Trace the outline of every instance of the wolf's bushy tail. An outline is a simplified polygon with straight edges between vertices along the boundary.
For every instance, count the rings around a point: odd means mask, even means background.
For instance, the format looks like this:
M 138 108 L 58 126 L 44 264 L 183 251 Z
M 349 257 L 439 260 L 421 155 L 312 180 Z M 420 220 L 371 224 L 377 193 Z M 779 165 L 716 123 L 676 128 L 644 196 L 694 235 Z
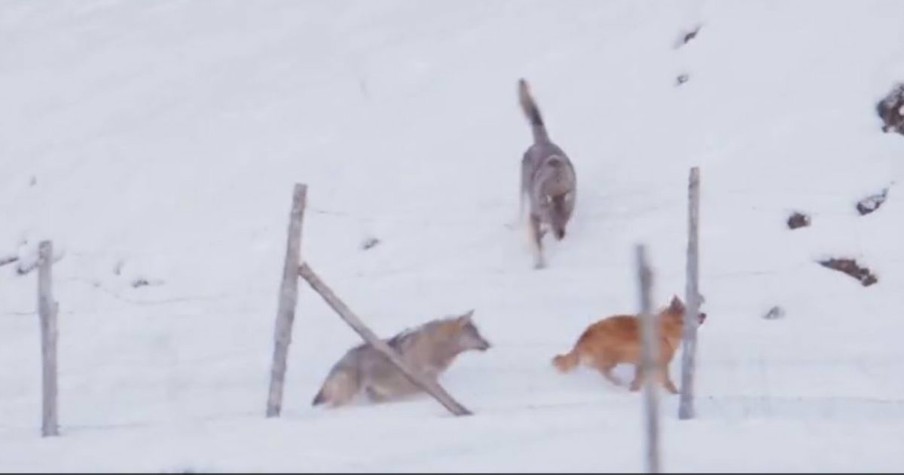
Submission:
M 339 364 L 332 369 L 323 385 L 312 401 L 312 406 L 316 406 L 327 403 L 333 406 L 337 406 L 347 403 L 357 394 L 360 384 L 358 375 L 354 368 Z
M 539 109 L 531 95 L 529 86 L 525 79 L 521 78 L 518 82 L 518 94 L 521 107 L 531 126 L 533 135 L 534 143 L 544 143 L 549 142 L 549 137 Z
M 553 364 L 559 371 L 564 373 L 572 370 L 579 364 L 580 356 L 576 349 L 568 353 L 555 356 L 552 361 Z

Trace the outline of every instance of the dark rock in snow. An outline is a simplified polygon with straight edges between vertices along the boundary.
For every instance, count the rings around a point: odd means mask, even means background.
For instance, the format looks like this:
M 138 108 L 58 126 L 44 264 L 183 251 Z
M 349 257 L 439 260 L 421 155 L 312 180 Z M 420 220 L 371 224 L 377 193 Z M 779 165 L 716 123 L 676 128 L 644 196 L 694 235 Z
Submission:
M 380 240 L 374 237 L 369 237 L 363 241 L 361 245 L 362 250 L 366 250 L 370 249 L 380 243 Z
M 898 83 L 892 89 L 876 106 L 876 110 L 879 116 L 883 121 L 882 132 L 896 132 L 900 134 L 904 134 L 904 83 Z
M 771 320 L 779 319 L 785 317 L 785 312 L 783 308 L 779 306 L 773 306 L 763 317 L 764 319 Z
M 131 287 L 136 288 L 147 286 L 156 286 L 163 285 L 163 281 L 158 279 L 148 279 L 144 277 L 137 277 L 131 281 Z
M 859 201 L 856 205 L 857 212 L 861 215 L 865 215 L 874 212 L 886 201 L 888 189 L 886 188 L 877 194 L 871 195 Z
M 698 25 L 689 31 L 682 33 L 680 38 L 675 47 L 678 48 L 694 39 L 697 35 L 702 26 L 703 25 Z
M 810 217 L 807 215 L 800 212 L 795 212 L 788 218 L 787 223 L 788 227 L 793 230 L 801 227 L 805 227 L 810 225 Z
M 818 262 L 825 267 L 842 272 L 856 279 L 864 286 L 869 286 L 878 282 L 878 278 L 867 268 L 860 265 L 853 259 L 841 258 L 832 258 L 824 260 Z

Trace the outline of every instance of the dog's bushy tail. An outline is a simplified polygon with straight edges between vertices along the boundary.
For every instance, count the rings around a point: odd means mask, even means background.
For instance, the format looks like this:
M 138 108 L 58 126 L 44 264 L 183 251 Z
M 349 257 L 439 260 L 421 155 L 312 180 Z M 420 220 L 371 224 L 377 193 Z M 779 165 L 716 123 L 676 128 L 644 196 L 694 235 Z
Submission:
M 539 109 L 531 95 L 529 86 L 525 79 L 521 78 L 518 82 L 518 92 L 520 105 L 531 126 L 533 135 L 534 143 L 544 143 L 549 142 L 549 137 Z
M 576 349 L 571 351 L 571 352 L 555 356 L 552 361 L 554 366 L 561 372 L 564 373 L 571 371 L 579 364 L 580 356 Z

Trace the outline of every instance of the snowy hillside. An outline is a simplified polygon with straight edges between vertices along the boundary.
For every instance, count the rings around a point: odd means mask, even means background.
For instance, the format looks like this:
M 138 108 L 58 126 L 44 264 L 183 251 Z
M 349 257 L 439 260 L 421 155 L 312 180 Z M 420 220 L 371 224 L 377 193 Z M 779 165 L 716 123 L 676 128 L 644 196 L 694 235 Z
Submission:
M 655 305 L 684 293 L 688 169 L 701 167 L 701 288 L 709 318 L 699 332 L 696 421 L 677 420 L 677 396 L 662 396 L 664 471 L 901 471 L 904 467 L 904 291 L 904 199 L 904 135 L 883 132 L 874 106 L 904 74 L 904 3 L 897 0 L 704 1 L 374 0 L 325 1 L 236 0 L 74 1 L 0 0 L 0 261 L 18 259 L 0 267 L 0 471 L 642 471 L 641 396 L 610 384 L 590 368 L 559 375 L 549 362 L 599 317 L 638 310 L 632 246 L 647 243 L 655 273 Z M 380 336 L 473 308 L 475 322 L 493 346 L 488 352 L 462 354 L 440 382 L 476 415 L 456 419 L 431 399 L 329 410 L 310 405 L 331 365 L 360 340 L 307 285 L 301 285 L 282 418 L 263 418 L 293 183 L 309 184 L 302 251 L 305 260 Z M 515 94 L 518 77 L 528 78 L 553 140 L 570 154 L 578 175 L 577 209 L 566 239 L 548 244 L 548 269 L 534 270 L 523 230 L 510 227 L 517 214 L 519 161 L 531 138 Z M 57 255 L 53 286 L 60 308 L 60 438 L 40 438 L 40 354 L 35 272 L 26 272 L 42 239 L 52 239 Z M 879 282 L 869 287 L 816 261 L 832 258 L 852 258 L 874 271 Z M 855 203 L 885 188 L 888 198 L 875 212 L 861 217 Z M 811 225 L 790 231 L 785 221 L 794 210 L 809 214 Z M 763 318 L 773 305 L 783 308 L 784 318 Z M 361 243 L 373 236 L 380 242 L 366 251 Z M 682 36 L 699 26 L 696 36 L 684 45 Z

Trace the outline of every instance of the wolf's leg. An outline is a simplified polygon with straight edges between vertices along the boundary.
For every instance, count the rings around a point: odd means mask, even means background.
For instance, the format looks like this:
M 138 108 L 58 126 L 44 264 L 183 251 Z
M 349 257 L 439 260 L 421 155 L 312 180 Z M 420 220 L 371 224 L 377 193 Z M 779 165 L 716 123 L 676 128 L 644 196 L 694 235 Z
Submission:
M 514 222 L 516 225 L 522 223 L 524 214 L 525 202 L 525 194 L 522 187 L 522 189 L 519 193 L 519 207 L 517 216 Z
M 358 382 L 354 375 L 343 369 L 328 377 L 315 399 L 314 404 L 327 403 L 332 407 L 336 407 L 346 405 L 355 397 L 358 390 Z
M 533 214 L 531 214 L 528 226 L 528 232 L 534 260 L 534 269 L 542 269 L 546 265 L 541 241 L 542 237 L 539 218 Z
M 519 185 L 519 207 L 517 219 L 515 220 L 515 224 L 521 224 L 524 218 L 525 200 L 528 190 L 528 184 L 530 180 L 531 171 L 530 162 L 526 156 L 522 158 L 521 165 L 521 169 Z
M 388 395 L 382 392 L 374 386 L 366 386 L 365 392 L 369 400 L 376 403 L 382 403 L 387 401 L 391 399 Z
M 371 379 L 367 385 L 365 392 L 370 400 L 377 403 L 398 400 L 412 395 L 422 391 L 419 387 L 410 381 L 397 369 L 393 367 L 387 367 L 385 372 Z

